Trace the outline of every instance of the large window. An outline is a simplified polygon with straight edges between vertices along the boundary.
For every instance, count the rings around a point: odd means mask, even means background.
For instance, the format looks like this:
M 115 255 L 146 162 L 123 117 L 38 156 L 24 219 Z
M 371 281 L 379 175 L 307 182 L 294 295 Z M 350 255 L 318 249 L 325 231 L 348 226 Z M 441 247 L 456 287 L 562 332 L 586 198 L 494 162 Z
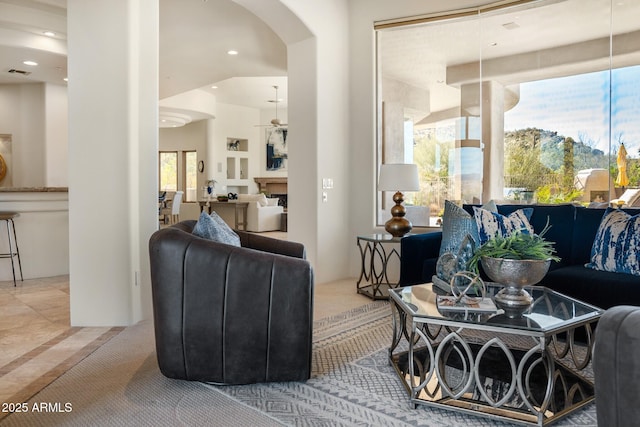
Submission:
M 426 208 L 429 213 L 429 224 L 436 225 L 446 199 L 469 203 L 481 203 L 491 199 L 507 201 L 552 203 L 577 202 L 585 204 L 610 201 L 620 195 L 625 188 L 639 186 L 640 121 L 634 119 L 640 115 L 640 20 L 640 2 L 600 0 L 533 0 L 513 7 L 492 5 L 474 10 L 457 11 L 448 16 L 425 16 L 407 21 L 377 23 L 378 79 L 378 163 L 417 163 L 420 172 L 421 191 L 407 194 L 407 203 Z M 623 143 L 626 149 L 628 182 L 616 183 L 619 167 L 615 158 Z M 380 193 L 378 223 L 384 223 L 388 215 L 390 196 Z
M 185 202 L 193 202 L 197 201 L 197 153 L 194 151 L 183 151 L 184 162 L 184 166 L 183 168 L 184 172 L 185 194 Z
M 178 152 L 159 152 L 159 159 L 160 164 L 159 169 L 159 187 L 161 191 L 165 191 L 174 192 L 178 190 Z
M 161 191 L 174 192 L 181 189 L 184 193 L 183 202 L 195 202 L 198 200 L 197 165 L 197 151 L 167 151 L 159 153 L 159 160 L 160 164 L 159 171 L 159 187 Z M 179 157 L 181 161 L 179 164 Z

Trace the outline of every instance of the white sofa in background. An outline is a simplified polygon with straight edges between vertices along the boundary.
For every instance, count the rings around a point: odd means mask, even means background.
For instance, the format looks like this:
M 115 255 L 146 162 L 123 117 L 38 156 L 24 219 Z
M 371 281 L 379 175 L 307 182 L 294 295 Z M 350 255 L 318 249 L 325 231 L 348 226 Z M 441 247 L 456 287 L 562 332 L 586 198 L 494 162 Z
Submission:
M 238 194 L 238 202 L 248 202 L 247 215 L 247 231 L 257 232 L 272 231 L 280 230 L 281 222 L 281 216 L 284 211 L 283 207 L 277 205 L 278 198 L 269 199 L 263 194 L 250 195 L 248 194 Z

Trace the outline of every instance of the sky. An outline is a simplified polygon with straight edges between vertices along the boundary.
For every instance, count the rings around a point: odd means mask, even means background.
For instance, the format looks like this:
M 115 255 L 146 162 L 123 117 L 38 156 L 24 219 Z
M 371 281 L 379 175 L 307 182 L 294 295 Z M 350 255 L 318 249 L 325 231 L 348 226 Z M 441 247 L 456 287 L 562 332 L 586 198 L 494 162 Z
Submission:
M 609 153 L 609 117 L 611 116 L 611 150 L 614 152 L 618 150 L 620 134 L 630 157 L 639 158 L 640 140 L 640 65 L 613 70 L 610 78 L 609 70 L 574 76 L 524 83 L 520 87 L 520 101 L 513 109 L 505 113 L 505 131 L 509 131 L 528 128 L 540 128 L 545 130 L 556 131 L 561 135 L 585 142 L 586 138 L 593 142 L 592 147 Z M 614 102 L 609 113 L 609 92 L 610 82 Z

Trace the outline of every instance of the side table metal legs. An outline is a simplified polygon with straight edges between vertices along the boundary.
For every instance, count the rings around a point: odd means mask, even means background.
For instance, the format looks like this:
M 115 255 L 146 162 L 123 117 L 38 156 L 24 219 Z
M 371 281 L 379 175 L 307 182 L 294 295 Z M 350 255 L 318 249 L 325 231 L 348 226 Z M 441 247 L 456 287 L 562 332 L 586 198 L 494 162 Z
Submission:
M 357 240 L 357 245 L 360 251 L 361 257 L 361 272 L 357 282 L 357 292 L 367 296 L 375 300 L 382 299 L 389 299 L 388 295 L 389 289 L 397 287 L 398 283 L 391 283 L 388 277 L 387 268 L 389 262 L 391 258 L 396 258 L 400 261 L 400 255 L 394 247 L 389 251 L 385 250 L 383 243 L 398 243 L 391 239 L 385 239 L 378 237 L 363 237 L 359 236 Z
M 23 281 L 23 276 L 22 272 L 20 256 L 15 229 L 14 218 L 18 217 L 20 213 L 14 212 L 0 212 L 0 221 L 5 221 L 7 226 L 7 233 L 9 252 L 5 253 L 0 253 L 0 258 L 10 258 L 13 276 L 14 288 L 16 285 L 16 278 L 14 257 L 17 257 L 18 264 L 20 275 L 20 280 Z

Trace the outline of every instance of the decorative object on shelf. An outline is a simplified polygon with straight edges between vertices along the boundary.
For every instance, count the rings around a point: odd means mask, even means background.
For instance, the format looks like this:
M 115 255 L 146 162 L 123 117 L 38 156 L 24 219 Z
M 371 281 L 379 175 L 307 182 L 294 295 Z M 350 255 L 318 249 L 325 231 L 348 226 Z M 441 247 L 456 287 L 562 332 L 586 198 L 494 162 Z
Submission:
M 238 198 L 238 197 L 237 193 L 234 193 L 230 192 L 229 194 L 228 192 L 227 198 L 228 196 L 228 200 L 237 200 Z
M 559 257 L 555 256 L 555 250 L 552 242 L 545 240 L 543 236 L 549 228 L 548 222 L 540 234 L 533 234 L 516 231 L 505 236 L 496 235 L 480 246 L 475 252 L 469 263 L 469 270 L 477 272 L 479 262 L 489 278 L 495 282 L 505 286 L 494 298 L 496 305 L 504 310 L 507 317 L 512 318 L 520 317 L 531 306 L 532 298 L 523 287 L 538 284 L 545 276 L 552 260 L 559 261 Z
M 213 179 L 209 179 L 206 183 L 206 197 L 207 201 L 206 206 L 209 206 L 209 202 L 211 198 L 211 197 L 215 196 L 215 186 L 217 183 L 217 181 Z
M 200 160 L 198 164 L 198 171 L 201 173 L 205 172 L 204 171 L 204 161 L 202 160 Z
M 228 202 L 229 198 L 228 196 L 222 195 L 218 195 L 217 197 L 217 201 L 222 202 Z
M 420 188 L 417 165 L 413 164 L 381 164 L 378 185 L 378 191 L 396 191 L 392 198 L 396 205 L 391 208 L 392 218 L 385 223 L 385 230 L 394 237 L 401 237 L 410 232 L 412 228 L 411 222 L 404 218 L 406 211 L 402 203 L 405 197 L 401 191 L 419 191 Z

